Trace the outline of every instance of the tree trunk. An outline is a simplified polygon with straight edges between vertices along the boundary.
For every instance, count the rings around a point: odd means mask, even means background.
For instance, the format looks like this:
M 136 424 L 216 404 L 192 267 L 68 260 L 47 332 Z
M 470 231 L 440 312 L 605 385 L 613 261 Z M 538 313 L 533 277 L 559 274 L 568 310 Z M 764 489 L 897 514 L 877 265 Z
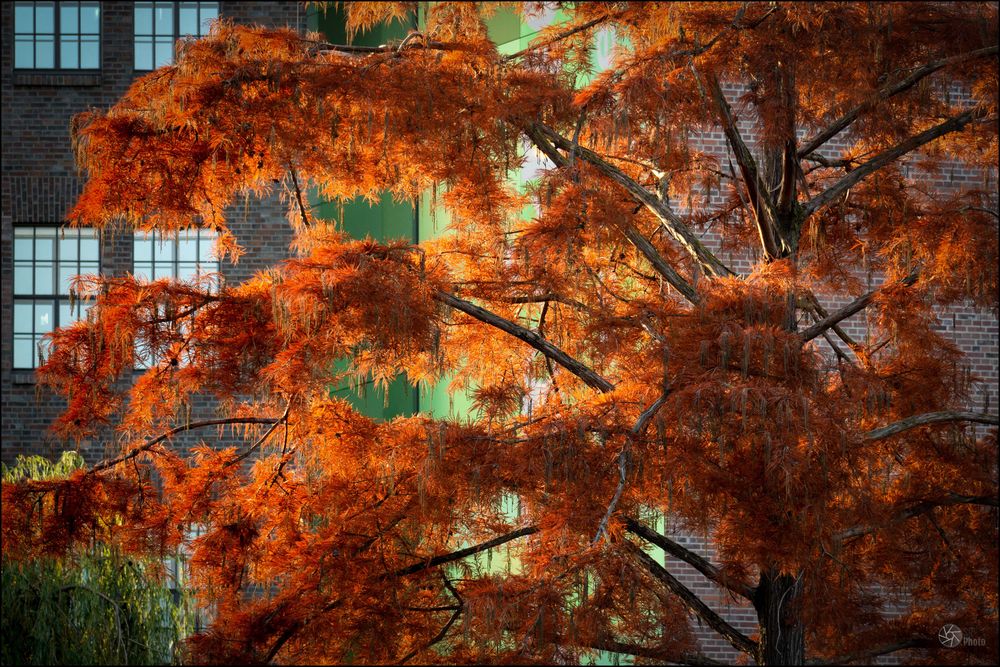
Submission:
M 760 635 L 758 654 L 755 659 L 759 665 L 804 665 L 804 630 L 800 615 L 802 589 L 801 580 L 773 569 L 762 573 L 754 597 L 754 606 L 757 612 Z

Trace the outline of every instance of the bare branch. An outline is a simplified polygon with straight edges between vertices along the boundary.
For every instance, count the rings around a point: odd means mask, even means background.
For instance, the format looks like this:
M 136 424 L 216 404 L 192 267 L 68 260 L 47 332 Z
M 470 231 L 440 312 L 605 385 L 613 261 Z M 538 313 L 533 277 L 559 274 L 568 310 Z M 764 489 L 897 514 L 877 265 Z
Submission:
M 557 347 L 534 332 L 467 301 L 439 289 L 434 295 L 435 299 L 484 323 L 499 329 L 521 340 L 562 366 L 582 380 L 587 385 L 604 393 L 611 391 L 614 385 L 585 365 L 567 354 Z
M 979 109 L 971 109 L 924 131 L 879 154 L 852 171 L 826 190 L 805 203 L 803 209 L 804 217 L 808 217 L 834 200 L 863 179 L 904 155 L 946 134 L 960 130 L 969 123 L 983 116 L 984 112 Z
M 753 600 L 753 587 L 738 579 L 727 575 L 721 569 L 704 558 L 670 539 L 649 528 L 633 518 L 625 517 L 625 529 L 659 547 L 669 554 L 691 566 L 707 578 L 722 587 L 748 600 Z
M 842 308 L 830 314 L 812 326 L 802 331 L 801 335 L 803 342 L 809 341 L 835 326 L 843 320 L 848 318 L 867 307 L 875 297 L 886 286 L 882 286 L 861 296 Z M 895 286 L 909 286 L 915 283 L 918 277 L 918 272 L 914 271 L 898 282 Z
M 742 634 L 722 618 L 650 556 L 637 546 L 626 540 L 624 544 L 626 549 L 645 569 L 650 574 L 677 596 L 687 608 L 728 641 L 738 650 L 751 655 L 755 655 L 758 648 L 758 644 Z
M 1000 418 L 996 415 L 959 411 L 940 411 L 911 416 L 883 427 L 868 432 L 863 436 L 866 441 L 880 440 L 917 427 L 930 424 L 963 421 L 992 425 L 1000 425 Z
M 798 152 L 799 157 L 805 157 L 845 129 L 858 118 L 861 113 L 878 102 L 890 98 L 911 88 L 922 79 L 947 66 L 982 57 L 995 56 L 999 50 L 997 46 L 989 47 L 928 63 L 916 69 L 907 77 L 893 84 L 885 86 L 877 91 L 873 98 L 858 105 L 836 120 L 812 139 L 806 142 Z

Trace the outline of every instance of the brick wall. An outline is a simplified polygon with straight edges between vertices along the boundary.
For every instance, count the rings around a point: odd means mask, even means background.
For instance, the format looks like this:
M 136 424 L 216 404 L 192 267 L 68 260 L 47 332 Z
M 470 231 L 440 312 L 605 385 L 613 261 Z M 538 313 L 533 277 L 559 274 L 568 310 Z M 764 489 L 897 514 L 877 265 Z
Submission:
M 0 395 L 2 399 L 2 460 L 9 463 L 19 454 L 53 455 L 75 444 L 55 441 L 47 429 L 64 404 L 60 399 L 36 392 L 34 371 L 12 371 L 12 341 L 13 277 L 12 256 L 14 223 L 60 223 L 83 186 L 72 155 L 69 127 L 72 115 L 91 108 L 107 108 L 115 103 L 139 74 L 133 70 L 133 2 L 105 1 L 101 3 L 101 67 L 99 72 L 26 72 L 13 70 L 13 2 L 0 3 L 0 25 L 3 31 L 1 65 L 2 73 L 2 233 L 0 237 L 2 324 L 0 328 Z M 228 281 L 240 281 L 285 256 L 290 234 L 283 207 L 274 197 L 263 202 L 251 202 L 245 213 L 241 205 L 229 213 L 233 230 L 248 252 L 236 266 L 223 261 L 222 272 Z M 307 18 L 300 2 L 224 2 L 220 2 L 220 15 L 235 22 L 304 29 Z M 101 272 L 113 275 L 132 270 L 132 236 L 105 234 L 101 241 Z M 78 446 L 89 463 L 98 459 L 115 443 L 112 432 Z M 198 400 L 192 415 L 212 413 L 212 401 Z

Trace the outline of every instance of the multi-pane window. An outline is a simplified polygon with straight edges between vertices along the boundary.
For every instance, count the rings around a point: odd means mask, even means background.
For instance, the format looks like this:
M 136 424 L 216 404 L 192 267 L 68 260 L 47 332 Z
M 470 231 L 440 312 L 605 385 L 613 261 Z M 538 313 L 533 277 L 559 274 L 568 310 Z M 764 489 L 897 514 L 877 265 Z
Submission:
M 14 9 L 14 67 L 18 69 L 98 69 L 100 65 L 100 1 L 67 1 L 55 2 L 51 1 L 16 1 Z
M 212 249 L 217 236 L 215 232 L 200 229 L 180 231 L 175 238 L 165 238 L 157 232 L 136 232 L 133 245 L 133 273 L 138 278 L 149 280 L 168 278 L 183 281 L 189 281 L 213 274 L 217 276 L 221 270 L 221 262 L 212 256 Z M 150 352 L 143 341 L 137 341 L 135 368 L 142 369 L 151 367 L 159 361 L 158 354 Z M 218 287 L 218 282 L 213 281 L 211 288 Z M 183 323 L 179 323 L 183 331 Z
M 100 265 L 99 238 L 94 229 L 63 229 L 53 226 L 17 226 L 14 230 L 13 264 L 14 273 L 13 366 L 22 370 L 39 366 L 42 336 L 57 327 L 66 326 L 84 317 L 90 306 L 90 302 L 78 302 L 71 309 L 69 295 L 71 282 L 77 274 L 98 274 Z
M 169 278 L 186 281 L 208 274 L 217 274 L 220 270 L 220 261 L 212 257 L 212 249 L 217 236 L 213 231 L 198 229 L 179 232 L 176 238 L 165 238 L 157 232 L 137 232 L 134 238 L 133 252 L 134 276 L 150 280 Z
M 134 35 L 135 45 L 134 68 L 138 70 L 152 70 L 172 63 L 174 54 L 174 44 L 179 37 L 190 36 L 199 37 L 207 34 L 211 21 L 217 18 L 219 10 L 219 2 L 202 2 L 186 1 L 178 2 L 162 1 L 150 2 L 135 2 L 134 13 Z

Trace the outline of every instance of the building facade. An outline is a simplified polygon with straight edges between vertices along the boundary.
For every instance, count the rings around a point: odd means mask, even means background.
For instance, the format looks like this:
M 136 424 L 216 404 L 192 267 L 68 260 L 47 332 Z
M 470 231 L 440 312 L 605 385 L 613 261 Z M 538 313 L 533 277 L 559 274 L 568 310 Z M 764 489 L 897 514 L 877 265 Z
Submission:
M 137 238 L 133 234 L 60 229 L 62 221 L 81 190 L 82 178 L 75 168 L 70 137 L 71 118 L 92 107 L 107 108 L 116 102 L 136 78 L 171 60 L 176 38 L 198 34 L 217 16 L 238 22 L 322 31 L 331 42 L 345 41 L 342 22 L 336 13 L 310 14 L 298 2 L 135 2 L 82 0 L 74 2 L 26 1 L 0 3 L 2 91 L 2 231 L 0 235 L 0 303 L 0 396 L 2 400 L 2 461 L 9 462 L 19 455 L 38 454 L 50 457 L 75 446 L 91 464 L 115 446 L 112 432 L 82 443 L 57 442 L 47 429 L 62 407 L 60 399 L 36 391 L 35 378 L 39 343 L 44 333 L 79 316 L 70 306 L 66 280 L 75 273 L 125 274 L 184 277 L 200 271 L 218 271 L 226 281 L 238 282 L 286 257 L 291 234 L 282 204 L 272 197 L 229 215 L 234 232 L 248 251 L 238 264 L 214 263 L 206 251 L 212 239 L 194 234 L 175 239 Z M 346 230 L 355 235 L 420 241 L 440 232 L 446 222 L 431 213 L 428 200 L 411 205 L 385 198 L 374 206 L 360 201 L 341 205 L 313 200 L 319 216 L 342 219 Z M 997 320 L 969 309 L 945 313 L 940 323 L 967 354 L 974 373 L 983 378 L 983 399 L 997 386 Z M 469 401 L 446 395 L 442 386 L 413 389 L 400 378 L 390 387 L 388 397 L 375 393 L 351 397 L 367 415 L 386 418 L 422 410 L 440 416 L 461 416 Z M 671 572 L 739 629 L 751 632 L 757 620 L 753 609 L 736 603 L 686 565 L 668 557 Z M 490 23 L 491 35 L 503 53 L 521 50 L 554 15 L 523 22 L 510 14 L 498 14 Z M 703 653 L 715 659 L 732 660 L 737 656 L 727 642 L 708 632 L 701 634 Z M 408 27 L 397 24 L 359 35 L 355 43 L 374 45 L 403 37 Z M 677 541 L 711 559 L 714 554 L 709 535 L 680 535 Z M 703 136 L 704 150 L 724 156 L 727 148 L 721 133 Z M 984 177 L 956 166 L 938 186 Z M 606 68 L 613 35 L 602 35 L 595 66 Z M 523 183 L 543 162 L 530 163 L 519 178 Z M 195 409 L 211 414 L 212 403 L 204 399 Z M 864 335 L 860 319 L 847 324 L 858 335 Z
M 240 281 L 286 256 L 290 233 L 282 205 L 273 197 L 232 215 L 234 230 L 248 251 L 238 264 L 214 262 L 207 254 L 212 239 L 194 234 L 174 240 L 136 238 L 133 234 L 60 229 L 83 184 L 82 175 L 76 171 L 70 137 L 72 116 L 91 108 L 108 108 L 118 100 L 136 78 L 173 59 L 175 40 L 186 35 L 200 35 L 217 16 L 239 22 L 304 30 L 308 18 L 301 2 L 136 2 L 105 0 L 68 2 L 0 2 L 2 37 L 2 232 L 0 236 L 2 323 L 0 330 L 0 394 L 2 398 L 2 460 L 7 463 L 24 454 L 54 455 L 76 446 L 90 463 L 102 457 L 114 436 L 76 443 L 56 442 L 47 429 L 61 408 L 62 400 L 36 391 L 34 368 L 37 364 L 39 340 L 44 333 L 81 315 L 78 309 L 70 309 L 67 284 L 71 274 L 100 272 L 106 275 L 138 274 L 185 277 L 196 271 L 219 271 L 226 281 Z

